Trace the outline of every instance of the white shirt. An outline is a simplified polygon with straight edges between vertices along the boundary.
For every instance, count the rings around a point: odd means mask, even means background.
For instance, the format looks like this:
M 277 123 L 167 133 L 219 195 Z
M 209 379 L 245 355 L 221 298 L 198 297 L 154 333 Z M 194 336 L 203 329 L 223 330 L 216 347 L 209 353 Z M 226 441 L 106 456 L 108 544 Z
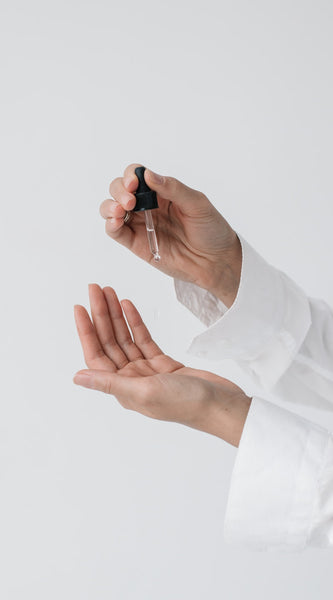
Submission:
M 236 299 L 229 309 L 216 297 L 196 285 L 174 279 L 177 299 L 188 308 L 208 327 L 192 341 L 189 351 L 192 355 L 214 359 L 233 359 L 264 393 L 273 390 L 282 398 L 291 402 L 306 403 L 321 408 L 333 408 L 333 311 L 323 300 L 307 297 L 300 287 L 285 274 L 269 264 L 238 234 L 242 248 L 242 266 L 240 283 Z M 228 542 L 239 543 L 252 549 L 301 550 L 308 546 L 333 546 L 333 433 L 256 395 L 252 400 L 240 442 L 232 475 L 224 528 L 225 538 Z

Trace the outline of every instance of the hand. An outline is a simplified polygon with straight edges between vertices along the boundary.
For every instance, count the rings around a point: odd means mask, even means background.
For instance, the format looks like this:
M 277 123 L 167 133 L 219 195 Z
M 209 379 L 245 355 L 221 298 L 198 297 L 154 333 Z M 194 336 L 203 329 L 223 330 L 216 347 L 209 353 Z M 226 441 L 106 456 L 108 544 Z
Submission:
M 74 383 L 114 395 L 124 408 L 134 410 L 155 419 L 177 422 L 216 435 L 234 445 L 238 445 L 251 400 L 235 384 L 212 373 L 186 367 L 181 363 L 164 354 L 157 344 L 153 341 L 136 308 L 129 300 L 124 300 L 120 303 L 114 290 L 109 287 L 101 288 L 93 283 L 89 288 L 90 303 L 92 320 L 84 307 L 76 304 L 74 311 L 77 328 L 88 369 L 79 371 L 74 377 Z M 128 323 L 128 328 L 124 316 L 124 312 Z
M 153 211 L 161 257 L 159 262 L 155 262 L 148 246 L 144 217 L 141 212 L 133 212 L 131 221 L 124 225 L 124 213 L 133 209 L 136 202 L 134 194 L 138 186 L 138 179 L 134 171 L 140 164 L 131 164 L 124 170 L 124 177 L 118 177 L 111 182 L 109 190 L 114 200 L 108 198 L 100 205 L 100 213 L 106 220 L 106 231 L 108 235 L 131 250 L 135 254 L 170 276 L 194 283 L 209 291 L 222 300 L 227 307 L 231 306 L 237 294 L 240 277 L 242 259 L 240 241 L 235 232 L 203 193 L 189 187 L 172 177 L 164 176 L 161 182 L 157 182 L 153 177 L 152 171 L 146 170 L 144 174 L 146 183 L 157 193 L 159 208 Z

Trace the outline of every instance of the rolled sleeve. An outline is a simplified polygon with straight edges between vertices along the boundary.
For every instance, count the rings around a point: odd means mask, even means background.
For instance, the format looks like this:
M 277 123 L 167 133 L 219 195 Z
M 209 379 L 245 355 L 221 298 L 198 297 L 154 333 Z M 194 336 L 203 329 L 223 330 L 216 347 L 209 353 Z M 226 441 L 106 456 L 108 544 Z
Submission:
M 329 545 L 333 543 L 332 527 L 333 523 L 332 503 L 333 499 L 333 476 L 332 467 L 328 460 L 332 458 L 332 438 L 329 432 L 317 425 L 291 412 L 276 406 L 256 396 L 252 401 L 240 442 L 232 475 L 224 527 L 224 533 L 227 543 L 241 544 L 255 550 L 265 550 L 270 549 L 300 551 L 308 545 Z
M 264 389 L 270 389 L 287 369 L 301 346 L 311 325 L 311 313 L 308 298 L 298 285 L 285 274 L 269 264 L 257 253 L 247 241 L 238 234 L 242 248 L 242 264 L 239 288 L 235 301 L 229 309 L 218 299 L 208 292 L 193 284 L 174 280 L 177 299 L 186 306 L 207 326 L 206 330 L 194 338 L 188 350 L 190 354 L 212 360 L 231 359 L 246 367 Z

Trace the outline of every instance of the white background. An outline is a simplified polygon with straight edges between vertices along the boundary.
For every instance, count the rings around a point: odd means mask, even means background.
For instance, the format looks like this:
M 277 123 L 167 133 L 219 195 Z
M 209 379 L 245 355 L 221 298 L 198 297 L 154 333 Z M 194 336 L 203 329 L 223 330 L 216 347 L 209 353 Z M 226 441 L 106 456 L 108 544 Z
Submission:
M 156 421 L 122 408 L 113 397 L 74 386 L 73 373 L 85 366 L 73 319 L 73 304 L 88 304 L 87 283 L 112 284 L 121 297 L 129 297 L 137 304 L 158 343 L 175 358 L 225 375 L 232 366 L 195 360 L 184 353 L 192 338 L 204 327 L 176 301 L 172 281 L 105 236 L 99 205 L 108 195 L 108 186 L 132 161 L 177 178 L 206 194 L 236 229 L 270 262 L 289 274 L 308 294 L 333 303 L 333 290 L 330 259 L 332 255 L 333 7 L 331 0 L 241 0 L 156 2 L 59 0 L 55 2 L 15 0 L 1 3 L 1 224 L 1 386 L 0 595 L 2 600 L 100 600 L 109 599 L 130 600 L 305 599 L 332 598 L 332 550 L 309 550 L 301 554 L 253 553 L 224 544 L 222 528 L 230 478 L 237 450 L 215 437 L 177 424 Z M 333 429 L 333 413 L 302 413 Z

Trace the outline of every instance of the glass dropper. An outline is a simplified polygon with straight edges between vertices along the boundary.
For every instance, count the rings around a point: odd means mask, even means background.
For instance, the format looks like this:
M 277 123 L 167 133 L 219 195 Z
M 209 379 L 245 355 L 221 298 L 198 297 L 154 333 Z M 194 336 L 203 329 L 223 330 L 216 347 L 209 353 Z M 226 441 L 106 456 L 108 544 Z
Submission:
M 144 212 L 147 235 L 150 250 L 153 255 L 155 261 L 159 261 L 161 259 L 159 251 L 156 233 L 153 220 L 152 209 L 158 208 L 158 205 L 156 192 L 149 187 L 144 178 L 144 172 L 146 168 L 143 166 L 135 168 L 135 174 L 138 179 L 138 188 L 134 194 L 136 198 L 136 204 L 133 211 L 142 211 Z
M 156 233 L 155 229 L 151 210 L 145 210 L 144 212 L 147 235 L 150 249 L 155 261 L 159 261 L 160 259 L 159 251 Z

